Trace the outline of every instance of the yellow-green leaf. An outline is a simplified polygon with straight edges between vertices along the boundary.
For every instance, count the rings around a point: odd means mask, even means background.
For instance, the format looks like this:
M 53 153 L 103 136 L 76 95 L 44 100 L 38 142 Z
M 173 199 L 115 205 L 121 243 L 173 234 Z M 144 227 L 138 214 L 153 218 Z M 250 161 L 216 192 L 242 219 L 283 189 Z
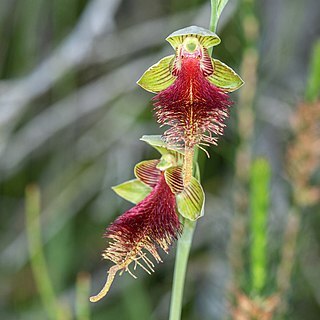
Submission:
M 241 87 L 244 83 L 244 82 L 238 74 L 231 68 L 227 66 L 227 65 L 216 59 L 212 59 L 213 65 L 214 65 L 214 69 L 213 74 L 206 78 L 211 82 L 211 83 L 227 92 L 231 92 L 236 90 Z
M 148 91 L 153 93 L 157 93 L 167 88 L 175 81 L 175 77 L 171 73 L 172 64 L 175 56 L 173 54 L 162 59 L 156 64 L 155 64 L 148 69 L 137 82 L 142 88 Z
M 141 181 L 137 179 L 133 179 L 133 180 L 128 181 L 113 187 L 112 188 L 119 196 L 135 204 L 139 203 L 141 201 L 151 192 L 152 188 Z
M 182 192 L 176 195 L 176 197 L 178 212 L 184 217 L 192 221 L 196 220 L 202 216 L 203 216 L 204 212 L 205 195 L 201 185 L 196 178 L 192 177 L 191 182 L 186 186 Z
M 196 26 L 191 26 L 176 31 L 169 35 L 166 39 L 172 46 L 175 50 L 179 45 L 181 45 L 186 38 L 192 36 L 196 37 L 199 41 L 200 44 L 205 48 L 207 48 L 218 45 L 221 41 L 219 37 L 213 32 L 204 28 Z

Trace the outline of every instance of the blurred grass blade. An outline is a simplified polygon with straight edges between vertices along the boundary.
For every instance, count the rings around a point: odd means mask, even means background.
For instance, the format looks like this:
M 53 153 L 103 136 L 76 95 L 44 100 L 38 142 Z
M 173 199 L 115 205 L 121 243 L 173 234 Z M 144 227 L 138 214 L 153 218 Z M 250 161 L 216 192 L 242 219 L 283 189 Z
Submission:
M 309 71 L 309 76 L 307 82 L 306 93 L 306 97 L 305 97 L 307 102 L 315 102 L 320 96 L 320 40 L 318 40 L 315 44 L 313 49 L 310 66 Z
M 266 159 L 262 158 L 258 158 L 253 163 L 251 171 L 251 190 L 250 194 L 251 200 L 251 236 L 252 240 L 251 245 L 251 281 L 252 285 L 251 288 L 253 293 L 260 294 L 266 284 L 267 268 L 267 223 L 269 204 L 269 187 L 271 171 L 270 166 Z
M 60 311 L 49 275 L 43 251 L 42 250 L 41 232 L 40 223 L 40 193 L 39 188 L 35 185 L 28 185 L 25 192 L 26 200 L 25 210 L 26 212 L 26 224 L 28 243 L 29 245 L 30 261 L 34 279 L 38 288 L 41 299 L 49 319 L 64 319 Z
M 123 304 L 126 310 L 127 315 L 126 319 L 135 320 L 147 319 L 150 320 L 155 319 L 152 315 L 152 302 L 151 297 L 144 284 L 140 281 L 132 281 L 132 284 L 128 286 L 128 287 L 124 292 L 122 297 L 123 299 Z
M 287 224 L 284 233 L 283 242 L 281 252 L 281 260 L 277 270 L 277 286 L 278 290 L 282 296 L 285 296 L 290 288 L 291 282 L 292 271 L 297 257 L 297 244 L 301 223 L 299 213 L 295 208 L 291 208 L 288 218 Z M 284 315 L 288 306 L 285 300 L 281 305 L 281 311 Z
M 89 300 L 88 298 L 90 293 L 90 278 L 89 274 L 85 273 L 79 273 L 77 278 L 76 295 L 76 319 L 79 320 L 88 320 L 90 319 L 90 315 Z

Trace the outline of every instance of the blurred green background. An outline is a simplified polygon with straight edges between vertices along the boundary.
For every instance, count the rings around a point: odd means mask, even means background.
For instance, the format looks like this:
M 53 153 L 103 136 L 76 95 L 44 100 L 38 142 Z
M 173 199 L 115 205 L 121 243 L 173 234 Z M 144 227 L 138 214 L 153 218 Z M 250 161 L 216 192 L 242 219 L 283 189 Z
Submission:
M 145 134 L 162 134 L 152 116 L 151 95 L 134 84 L 148 67 L 173 51 L 165 39 L 171 32 L 189 25 L 197 25 L 208 28 L 210 17 L 210 3 L 206 0 L 51 0 L 0 0 L 0 315 L 0 319 L 9 320 L 24 319 L 84 319 L 159 320 L 168 318 L 174 259 L 174 247 L 151 277 L 138 269 L 138 281 L 126 274 L 116 279 L 108 296 L 99 303 L 89 305 L 88 296 L 97 293 L 103 283 L 109 263 L 101 260 L 101 252 L 106 245 L 102 235 L 106 226 L 130 206 L 114 194 L 109 187 L 133 178 L 133 165 L 142 160 L 158 157 L 157 153 L 138 139 Z M 214 55 L 236 70 L 247 84 L 232 96 L 234 101 L 227 127 L 218 147 L 209 148 L 210 160 L 201 152 L 200 159 L 203 185 L 206 193 L 206 215 L 198 223 L 188 268 L 182 319 L 190 320 L 223 319 L 271 319 L 320 320 L 320 236 L 319 195 L 320 105 L 318 101 L 320 88 L 320 0 L 230 0 L 221 17 L 217 31 L 223 42 L 214 51 Z

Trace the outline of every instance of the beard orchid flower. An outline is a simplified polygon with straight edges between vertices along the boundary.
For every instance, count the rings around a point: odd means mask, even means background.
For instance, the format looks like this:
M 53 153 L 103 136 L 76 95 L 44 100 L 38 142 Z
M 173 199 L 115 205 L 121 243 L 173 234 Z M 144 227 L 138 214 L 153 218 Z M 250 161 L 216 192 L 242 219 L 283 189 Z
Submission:
M 232 69 L 217 59 L 211 58 L 208 49 L 220 43 L 220 38 L 213 32 L 196 26 L 192 26 L 177 31 L 168 36 L 167 40 L 175 50 L 175 55 L 171 55 L 162 59 L 156 64 L 150 67 L 136 83 L 146 90 L 157 94 L 153 99 L 156 119 L 162 125 L 167 125 L 171 127 L 162 135 L 168 145 L 180 146 L 188 150 L 200 145 L 216 144 L 218 135 L 223 135 L 224 121 L 228 114 L 228 108 L 232 103 L 228 94 L 242 86 L 243 81 Z
M 193 26 L 172 33 L 167 39 L 175 50 L 175 54 L 164 58 L 147 70 L 138 82 L 141 87 L 157 95 L 153 98 L 156 119 L 159 123 L 171 127 L 161 136 L 145 136 L 141 139 L 159 151 L 161 155 L 160 159 L 144 161 L 136 165 L 134 172 L 136 178 L 112 188 L 117 194 L 135 205 L 114 221 L 106 230 L 105 237 L 109 239 L 108 245 L 102 256 L 113 263 L 109 270 L 105 285 L 97 295 L 89 299 L 95 303 L 107 294 L 117 273 L 121 274 L 126 271 L 133 276 L 138 265 L 149 274 L 154 271 L 155 265 L 151 258 L 156 262 L 161 262 L 160 249 L 167 253 L 174 240 L 178 237 L 182 227 L 179 221 L 179 215 L 190 220 L 195 220 L 202 216 L 205 196 L 199 180 L 193 176 L 193 168 L 197 177 L 198 168 L 193 159 L 194 146 L 217 144 L 217 137 L 223 133 L 224 121 L 228 114 L 228 108 L 232 104 L 228 93 L 238 89 L 243 83 L 242 79 L 230 68 L 220 61 L 210 57 L 209 48 L 220 43 L 219 37 L 214 33 L 205 29 Z
M 150 256 L 158 263 L 162 261 L 159 252 L 159 247 L 167 254 L 170 247 L 181 231 L 181 226 L 177 212 L 193 221 L 203 214 L 204 194 L 201 185 L 195 177 L 186 188 L 183 183 L 182 170 L 183 154 L 166 146 L 159 136 L 145 136 L 141 139 L 154 147 L 161 153 L 161 159 L 143 161 L 136 165 L 134 171 L 136 178 L 112 188 L 115 192 L 123 198 L 136 205 L 127 211 L 114 221 L 106 230 L 105 237 L 109 239 L 108 245 L 102 255 L 104 259 L 109 260 L 115 264 L 110 267 L 105 285 L 97 295 L 90 298 L 91 303 L 98 301 L 107 294 L 116 274 L 126 271 L 135 278 L 134 271 L 138 265 L 149 274 L 154 271 L 155 265 Z M 128 269 L 133 266 L 133 270 Z

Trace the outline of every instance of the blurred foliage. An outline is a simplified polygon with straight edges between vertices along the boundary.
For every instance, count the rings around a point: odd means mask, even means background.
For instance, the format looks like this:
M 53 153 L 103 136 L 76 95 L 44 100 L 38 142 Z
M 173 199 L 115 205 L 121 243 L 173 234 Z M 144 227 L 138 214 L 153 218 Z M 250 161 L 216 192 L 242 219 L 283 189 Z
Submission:
M 106 245 L 102 235 L 106 226 L 129 206 L 113 193 L 110 187 L 132 178 L 132 170 L 135 162 L 156 157 L 156 152 L 138 139 L 144 134 L 158 134 L 162 132 L 152 118 L 150 95 L 137 87 L 135 83 L 145 69 L 172 51 L 164 39 L 172 31 L 192 24 L 209 27 L 210 3 L 204 0 L 169 0 L 161 1 L 131 0 L 52 0 L 2 0 L 0 4 L 0 244 L 0 319 L 51 319 L 48 303 L 57 303 L 64 313 L 63 319 L 166 319 L 168 314 L 174 257 L 174 248 L 151 277 L 141 272 L 137 281 L 125 275 L 113 284 L 110 295 L 99 304 L 87 305 L 86 296 L 97 291 L 107 269 L 108 262 L 101 260 L 100 253 Z M 217 30 L 223 42 L 214 51 L 214 56 L 232 66 L 246 81 L 246 86 L 234 95 L 227 130 L 218 147 L 209 149 L 210 159 L 200 152 L 201 176 L 207 199 L 206 216 L 199 221 L 188 267 L 182 320 L 233 319 L 244 303 L 253 312 L 264 312 L 264 306 L 275 305 L 271 313 L 262 313 L 272 319 L 317 320 L 320 314 L 319 201 L 300 203 L 295 195 L 296 185 L 300 186 L 288 169 L 303 157 L 286 156 L 290 145 L 304 134 L 290 126 L 290 120 L 305 96 L 309 103 L 319 98 L 319 73 L 320 5 L 319 0 L 255 0 L 230 0 L 223 13 Z M 253 160 L 263 156 L 271 168 L 270 185 L 261 195 L 268 192 L 270 203 L 263 216 L 257 215 L 263 237 L 262 242 L 267 241 L 265 248 L 252 238 L 249 200 L 258 201 L 250 185 L 250 172 Z M 264 302 L 250 290 L 250 264 L 265 264 L 260 257 L 251 262 L 250 251 L 252 244 L 267 260 Z M 303 180 L 304 188 L 319 186 L 319 162 L 313 163 L 311 179 Z M 256 188 L 267 188 L 263 178 L 255 177 Z M 312 137 L 319 151 L 319 137 L 316 129 Z M 37 246 L 38 255 L 29 254 L 29 247 Z M 312 112 L 318 113 L 319 103 L 314 105 Z M 40 289 L 44 282 L 49 289 Z M 25 213 L 25 201 L 30 205 Z

